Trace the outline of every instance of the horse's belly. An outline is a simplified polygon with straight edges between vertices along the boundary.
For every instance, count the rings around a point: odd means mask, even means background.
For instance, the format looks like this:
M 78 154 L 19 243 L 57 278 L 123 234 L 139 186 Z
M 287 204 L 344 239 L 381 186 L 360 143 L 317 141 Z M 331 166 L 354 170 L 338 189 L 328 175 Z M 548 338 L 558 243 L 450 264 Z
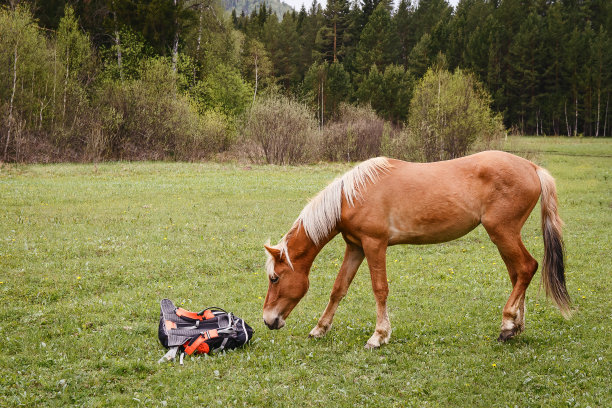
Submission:
M 478 218 L 467 216 L 460 220 L 456 219 L 452 220 L 425 223 L 405 222 L 394 222 L 390 219 L 388 245 L 404 244 L 432 244 L 450 241 L 458 238 L 466 234 L 478 226 L 480 222 Z

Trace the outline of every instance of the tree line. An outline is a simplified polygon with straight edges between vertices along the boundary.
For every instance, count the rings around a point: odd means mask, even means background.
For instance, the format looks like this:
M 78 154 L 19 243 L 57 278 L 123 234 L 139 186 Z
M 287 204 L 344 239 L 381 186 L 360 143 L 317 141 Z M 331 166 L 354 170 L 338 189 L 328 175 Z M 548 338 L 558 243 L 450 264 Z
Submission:
M 348 0 L 328 0 L 325 10 L 314 2 L 310 9 L 285 14 L 281 21 L 263 7 L 249 15 L 232 15 L 233 26 L 242 32 L 250 45 L 266 52 L 251 57 L 270 62 L 259 75 L 309 99 L 322 121 L 335 115 L 340 101 L 371 104 L 381 116 L 399 123 L 407 119 L 412 83 L 423 76 L 429 67 L 441 64 L 452 71 L 459 68 L 472 72 L 492 96 L 493 109 L 503 114 L 505 126 L 527 134 L 604 136 L 610 134 L 608 120 L 612 73 L 612 3 L 604 0 L 581 1 L 577 0 L 550 1 L 538 0 L 461 0 L 455 11 L 445 0 L 401 0 L 395 10 L 389 1 L 363 0 L 353 3 Z
M 8 0 L 0 11 L 0 153 L 2 160 L 42 160 L 49 155 L 65 159 L 173 157 L 190 160 L 226 150 L 237 141 L 251 110 L 261 97 L 283 94 L 311 108 L 320 130 L 339 121 L 347 105 L 370 106 L 377 115 L 399 130 L 408 124 L 415 88 L 429 70 L 467 72 L 502 118 L 506 127 L 525 134 L 583 136 L 610 136 L 609 102 L 612 85 L 612 3 L 605 0 L 461 0 L 455 10 L 444 0 L 401 1 L 395 6 L 386 0 L 328 0 L 325 9 L 316 2 L 278 17 L 265 3 L 251 13 L 225 13 L 220 0 L 91 0 L 86 2 L 29 0 Z

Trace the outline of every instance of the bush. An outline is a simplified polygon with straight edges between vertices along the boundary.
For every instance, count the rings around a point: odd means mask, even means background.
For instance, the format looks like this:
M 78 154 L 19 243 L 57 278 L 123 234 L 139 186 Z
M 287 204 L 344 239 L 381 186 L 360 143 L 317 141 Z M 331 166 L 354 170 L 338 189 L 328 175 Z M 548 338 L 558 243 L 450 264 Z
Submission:
M 196 102 L 200 111 L 211 110 L 217 110 L 227 116 L 236 116 L 244 113 L 253 98 L 253 90 L 251 86 L 245 82 L 236 68 L 224 64 L 220 64 L 203 80 L 198 82 L 190 90 L 190 95 Z
M 407 128 L 404 128 L 397 131 L 386 133 L 381 144 L 381 154 L 388 157 L 409 161 L 423 161 L 423 159 L 418 141 L 410 132 Z
M 313 136 L 316 132 L 316 121 L 311 111 L 304 105 L 290 98 L 279 95 L 272 95 L 258 100 L 247 114 L 243 130 L 245 141 L 255 145 L 258 151 L 252 159 L 256 159 L 263 156 L 266 162 L 272 164 L 293 164 L 304 163 L 310 159 Z
M 190 160 L 201 159 L 226 148 L 229 142 L 226 121 L 222 114 L 207 112 L 200 116 L 196 107 L 187 96 L 177 92 L 176 79 L 167 61 L 163 59 L 152 59 L 147 62 L 139 80 L 120 82 L 108 81 L 99 96 L 99 114 L 100 132 L 93 132 L 90 149 L 91 155 L 96 156 L 129 159 L 162 159 L 170 156 L 177 159 Z
M 343 103 L 340 107 L 340 119 L 330 123 L 322 130 L 319 146 L 319 157 L 325 160 L 334 161 L 354 161 L 363 160 L 380 155 L 380 149 L 385 125 L 383 120 L 377 116 L 373 109 L 369 107 L 357 107 Z
M 404 145 L 413 143 L 417 150 L 414 155 L 422 160 L 431 161 L 450 159 L 466 155 L 477 141 L 480 149 L 486 149 L 495 141 L 500 139 L 505 132 L 500 116 L 492 113 L 489 107 L 490 97 L 474 77 L 458 69 L 454 74 L 444 70 L 429 70 L 417 86 L 411 102 L 407 133 L 402 135 Z
M 227 126 L 227 118 L 222 114 L 212 111 L 208 111 L 200 115 L 197 121 L 192 121 L 190 130 L 179 136 L 175 142 L 176 143 L 175 154 L 177 159 L 182 160 L 199 160 L 208 158 L 213 153 L 217 153 L 228 149 L 230 141 Z

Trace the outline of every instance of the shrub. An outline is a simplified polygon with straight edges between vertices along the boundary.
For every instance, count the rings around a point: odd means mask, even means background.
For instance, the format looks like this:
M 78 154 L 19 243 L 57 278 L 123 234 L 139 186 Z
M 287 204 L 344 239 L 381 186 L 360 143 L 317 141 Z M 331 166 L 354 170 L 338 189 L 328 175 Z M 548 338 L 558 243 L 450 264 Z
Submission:
M 258 100 L 247 114 L 243 130 L 246 143 L 254 144 L 259 152 L 258 156 L 263 157 L 267 163 L 280 164 L 296 164 L 309 161 L 313 137 L 316 131 L 316 122 L 312 113 L 306 106 L 290 98 L 279 95 L 272 95 Z
M 219 64 L 214 70 L 201 81 L 199 81 L 190 90 L 191 97 L 195 100 L 201 112 L 202 111 L 215 109 L 227 116 L 233 116 L 242 114 L 247 108 L 249 103 L 253 98 L 253 90 L 251 86 L 245 82 L 237 68 L 223 64 Z
M 319 146 L 319 157 L 325 160 L 334 161 L 353 161 L 364 160 L 379 155 L 384 127 L 384 121 L 378 117 L 371 107 L 357 107 L 343 103 L 340 107 L 340 119 L 330 123 L 322 130 Z
M 186 96 L 177 91 L 175 75 L 166 60 L 160 58 L 149 60 L 145 65 L 140 79 L 123 82 L 107 81 L 99 95 L 99 107 L 98 118 L 101 130 L 93 134 L 89 149 L 91 155 L 108 157 L 130 159 L 162 159 L 170 156 L 178 159 L 191 160 L 204 158 L 227 147 L 228 135 L 225 117 L 221 114 L 207 111 L 200 115 L 194 103 Z
M 492 113 L 489 107 L 490 97 L 474 77 L 458 69 L 454 74 L 444 70 L 429 70 L 416 87 L 410 106 L 407 134 L 402 135 L 406 144 L 414 143 L 418 150 L 414 155 L 425 161 L 444 160 L 464 156 L 477 141 L 481 149 L 486 149 L 494 141 L 500 139 L 504 132 L 501 117 Z
M 213 153 L 217 153 L 225 150 L 229 148 L 229 133 L 227 129 L 227 119 L 223 114 L 213 111 L 205 111 L 198 119 L 191 122 L 191 129 L 177 137 L 175 150 L 176 158 L 182 160 L 199 160 L 208 158 Z

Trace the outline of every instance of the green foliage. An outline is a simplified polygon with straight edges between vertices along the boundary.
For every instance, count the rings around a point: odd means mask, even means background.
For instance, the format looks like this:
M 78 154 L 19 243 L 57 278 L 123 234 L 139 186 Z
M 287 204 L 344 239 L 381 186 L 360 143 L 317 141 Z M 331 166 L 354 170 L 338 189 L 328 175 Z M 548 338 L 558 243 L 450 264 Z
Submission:
M 280 23 L 276 16 L 272 14 L 266 21 L 262 29 L 262 40 L 266 44 L 272 65 L 275 79 L 287 89 L 298 84 L 302 79 L 294 62 L 298 57 L 299 53 L 298 44 L 298 35 L 296 30 L 297 20 L 291 15 L 286 15 Z
M 229 143 L 226 122 L 223 115 L 207 112 L 200 116 L 196 107 L 187 96 L 179 93 L 177 83 L 177 74 L 173 73 L 169 62 L 163 58 L 154 58 L 145 62 L 139 79 L 122 83 L 106 82 L 107 88 L 99 95 L 98 105 L 107 107 L 109 114 L 117 118 L 118 124 L 109 128 L 110 134 L 103 137 L 107 144 L 101 151 L 111 157 L 120 157 L 126 159 L 158 159 L 169 157 L 185 160 L 205 158 L 215 153 L 226 149 Z
M 227 116 L 235 116 L 243 113 L 252 99 L 253 95 L 253 90 L 251 86 L 245 82 L 237 68 L 223 64 L 219 64 L 214 71 L 208 74 L 203 80 L 198 82 L 190 91 L 200 111 L 215 110 Z
M 611 37 L 612 27 L 612 3 L 608 1 L 460 0 L 455 13 L 445 0 L 400 1 L 395 11 L 391 1 L 365 0 L 356 3 L 343 0 L 328 1 L 324 10 L 316 1 L 307 9 L 279 13 L 267 2 L 250 11 L 224 14 L 222 0 L 93 0 L 84 2 L 23 0 L 11 2 L 1 10 L 0 65 L 4 74 L 0 79 L 0 153 L 3 160 L 81 160 L 106 154 L 103 134 L 115 134 L 123 113 L 96 104 L 109 89 L 128 88 L 138 81 L 152 59 L 167 58 L 170 63 L 176 96 L 197 111 L 201 122 L 214 111 L 233 129 L 257 95 L 279 93 L 303 98 L 317 114 L 320 128 L 339 117 L 340 103 L 369 104 L 379 115 L 399 126 L 407 120 L 413 83 L 431 69 L 461 69 L 474 75 L 491 97 L 491 107 L 502 116 L 506 127 L 517 133 L 610 136 L 612 73 Z
M 350 21 L 350 4 L 348 0 L 329 0 L 323 13 L 324 20 L 324 24 L 319 30 L 315 44 L 316 48 L 315 54 L 318 61 L 324 60 L 330 63 L 337 62 L 344 59 L 347 52 L 346 46 L 348 46 L 351 40 L 351 34 L 349 29 Z
M 26 123 L 28 127 L 35 128 L 46 125 L 51 121 L 52 115 L 49 104 L 54 97 L 53 88 L 61 80 L 54 76 L 53 53 L 47 43 L 46 39 L 36 27 L 29 9 L 20 5 L 13 11 L 0 7 L 0 69 L 4 74 L 0 76 L 0 106 L 2 110 L 2 122 L 5 128 L 0 139 L 2 150 L 6 145 L 7 127 L 13 126 L 20 120 L 36 118 L 34 123 Z M 13 105 L 13 123 L 9 123 L 8 117 L 11 101 Z
M 303 90 L 310 105 L 315 111 L 321 126 L 328 120 L 337 117 L 341 103 L 347 100 L 351 92 L 350 76 L 345 70 L 343 64 L 339 62 L 335 62 L 330 64 L 326 62 L 318 63 L 315 62 L 309 69 L 305 77 Z
M 7 119 L 2 134 L 3 159 L 24 160 L 34 155 L 41 159 L 38 155 L 49 149 L 48 142 L 67 150 L 78 149 L 82 143 L 81 135 L 89 131 L 87 120 L 90 113 L 87 97 L 87 88 L 91 86 L 95 70 L 95 57 L 91 49 L 88 36 L 80 30 L 72 8 L 66 7 L 65 16 L 61 19 L 55 41 L 50 43 L 37 28 L 28 9 L 20 6 L 14 10 L 0 9 L 0 49 L 2 57 L 0 63 L 7 75 L 3 76 L 0 93 L 2 97 L 0 106 Z M 35 135 L 44 129 L 49 139 L 37 142 Z
M 425 73 L 431 64 L 433 55 L 431 40 L 431 36 L 427 33 L 422 36 L 418 42 L 409 54 L 407 63 L 410 70 L 418 77 L 422 77 Z
M 419 149 L 419 154 L 422 160 L 429 161 L 452 159 L 466 155 L 474 143 L 478 141 L 484 145 L 502 137 L 504 133 L 504 128 L 500 117 L 492 113 L 489 106 L 490 98 L 486 92 L 473 76 L 457 69 L 453 74 L 443 70 L 429 70 L 420 82 L 416 86 L 410 106 L 410 114 L 408 124 L 408 129 Z
M 358 72 L 367 72 L 373 64 L 380 69 L 392 63 L 396 60 L 397 52 L 396 46 L 398 42 L 394 22 L 391 18 L 390 12 L 387 5 L 384 1 L 380 2 L 370 17 L 362 32 L 356 53 L 355 67 Z
M 410 0 L 401 0 L 399 3 L 398 8 L 393 17 L 394 22 L 397 32 L 397 37 L 399 45 L 398 50 L 398 63 L 406 68 L 408 65 L 408 56 L 417 41 L 415 29 L 413 22 L 414 16 L 414 12 Z
M 58 53 L 57 57 L 62 61 L 68 78 L 75 80 L 81 83 L 86 82 L 91 78 L 95 63 L 94 54 L 92 51 L 89 36 L 80 30 L 73 8 L 66 5 L 65 14 L 60 21 L 56 37 L 56 45 Z
M 273 81 L 272 72 L 272 63 L 270 60 L 269 55 L 262 43 L 255 39 L 250 39 L 245 45 L 242 57 L 242 70 L 252 85 L 253 84 L 258 83 L 259 87 L 261 83 L 268 84 Z
M 104 67 L 104 76 L 114 80 L 125 79 L 138 79 L 142 66 L 144 60 L 153 56 L 153 50 L 148 47 L 142 34 L 133 31 L 128 27 L 123 27 L 119 33 L 120 45 L 114 43 L 109 47 L 105 47 L 101 49 Z M 118 52 L 121 52 L 121 68 L 119 67 L 118 58 Z
M 379 116 L 396 123 L 402 123 L 407 119 L 414 85 L 414 80 L 411 74 L 402 67 L 395 65 L 388 65 L 382 74 L 374 64 L 368 75 L 362 83 L 357 93 L 359 101 L 363 103 L 369 103 Z

